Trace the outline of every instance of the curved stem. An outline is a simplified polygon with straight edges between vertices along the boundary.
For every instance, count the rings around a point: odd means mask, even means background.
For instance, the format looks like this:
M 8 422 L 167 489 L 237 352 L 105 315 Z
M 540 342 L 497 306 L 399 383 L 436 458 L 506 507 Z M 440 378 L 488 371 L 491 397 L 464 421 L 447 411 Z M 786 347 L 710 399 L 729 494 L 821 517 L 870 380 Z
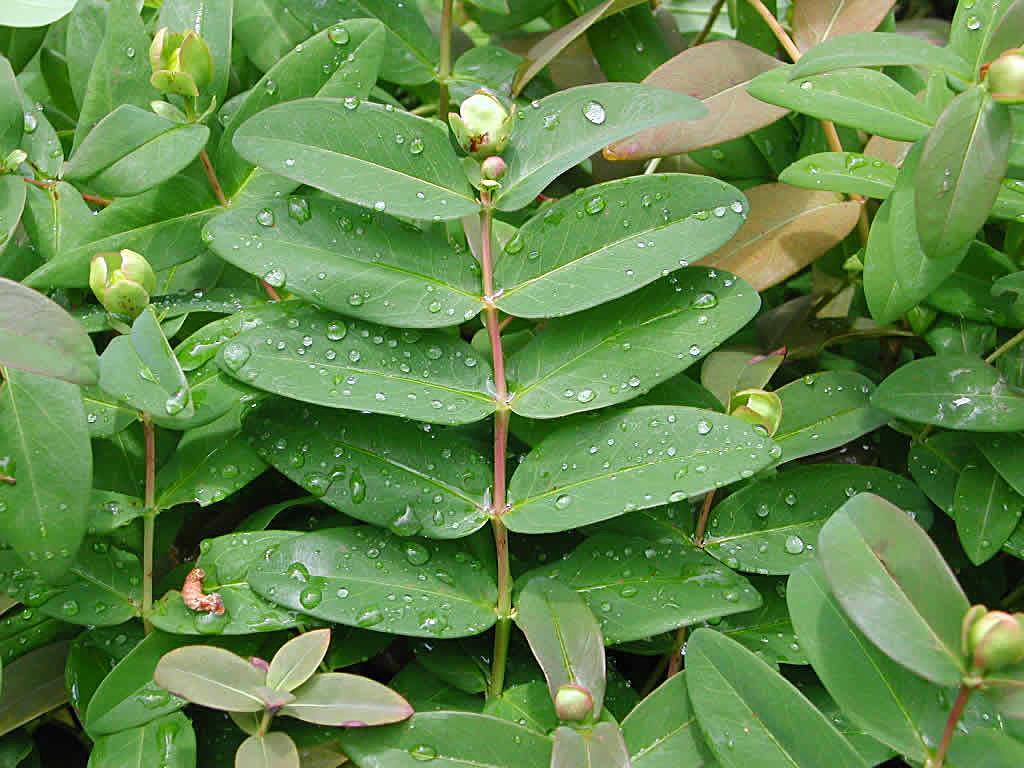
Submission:
M 694 540 L 695 545 L 699 548 L 703 548 L 705 535 L 710 512 L 715 496 L 715 490 L 712 490 L 705 495 L 700 514 L 695 527 Z
M 985 358 L 985 362 L 991 364 L 1004 354 L 1018 346 L 1024 339 L 1024 330 L 1021 330 L 1010 339 L 996 349 L 989 355 Z
M 438 112 L 441 119 L 446 121 L 449 110 L 449 99 L 448 80 L 451 73 L 451 49 L 453 0 L 443 0 L 440 28 L 440 59 L 438 72 L 439 94 Z
M 707 38 L 712 30 L 714 25 L 718 18 L 722 9 L 725 4 L 725 0 L 718 0 L 710 10 L 708 18 L 704 26 L 688 47 L 691 48 L 701 45 Z
M 227 207 L 229 203 L 225 195 L 218 179 L 214 168 L 207 152 L 204 147 L 200 152 L 199 156 L 209 183 L 219 205 Z
M 947 719 L 940 744 L 933 757 L 928 760 L 925 768 L 942 768 L 957 724 L 961 717 L 973 689 L 966 685 L 962 685 Z
M 154 548 L 155 530 L 155 431 L 150 415 L 144 412 L 142 418 L 145 446 L 145 479 L 143 529 L 143 579 L 142 614 L 145 632 L 150 633 L 152 629 L 148 619 L 152 609 L 153 597 Z

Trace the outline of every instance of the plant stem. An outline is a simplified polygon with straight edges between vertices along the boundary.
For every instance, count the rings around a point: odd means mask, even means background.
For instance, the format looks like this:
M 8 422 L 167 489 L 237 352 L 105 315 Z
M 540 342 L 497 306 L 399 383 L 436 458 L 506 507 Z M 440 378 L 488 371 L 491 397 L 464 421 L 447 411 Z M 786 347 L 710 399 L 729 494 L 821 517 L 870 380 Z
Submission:
M 942 768 L 951 741 L 957 724 L 961 717 L 973 689 L 966 685 L 962 685 L 947 719 L 940 744 L 935 754 L 926 762 L 926 768 Z
M 438 112 L 441 119 L 446 121 L 449 110 L 449 99 L 448 80 L 451 73 L 451 48 L 453 0 L 443 0 L 440 28 L 440 59 L 438 73 L 439 93 Z
M 148 619 L 151 612 L 153 599 L 153 570 L 155 527 L 155 431 L 150 415 L 144 412 L 142 417 L 145 445 L 145 480 L 143 530 L 143 584 L 142 613 L 146 635 L 153 631 Z
M 492 228 L 493 214 L 489 191 L 483 190 L 480 195 L 482 206 L 480 255 L 485 306 L 484 316 L 491 347 L 497 408 L 495 416 L 493 449 L 494 471 L 492 494 L 491 518 L 496 550 L 498 595 L 496 609 L 498 619 L 496 627 L 489 696 L 494 697 L 502 693 L 511 627 L 511 594 L 512 584 L 507 530 L 501 519 L 506 507 L 508 429 L 509 423 L 508 394 L 498 310 L 494 303 L 494 265 L 492 247 Z
M 706 40 L 719 16 L 722 9 L 725 4 L 725 0 L 717 0 L 714 6 L 710 9 L 708 18 L 704 26 L 688 47 L 691 48 L 701 45 Z
M 204 147 L 200 152 L 199 156 L 209 183 L 219 204 L 226 207 L 229 203 L 223 191 L 209 156 Z
M 668 656 L 668 662 L 666 674 L 666 679 L 671 677 L 680 672 L 682 668 L 682 649 L 686 641 L 688 629 L 685 625 L 677 630 L 672 649 Z
M 1018 346 L 1022 342 L 1024 342 L 1024 330 L 1021 330 L 1010 339 L 995 350 L 985 358 L 985 362 L 991 364 L 1004 354 Z
M 265 736 L 273 719 L 273 714 L 269 711 L 265 710 L 262 716 L 258 729 L 258 735 Z
M 777 40 L 790 58 L 794 63 L 798 62 L 802 55 L 800 49 L 782 27 L 775 15 L 767 8 L 761 0 L 746 0 L 762 18 L 771 29 Z M 864 198 L 857 194 L 849 194 L 850 199 L 861 203 L 858 221 L 858 230 L 862 245 L 866 245 L 870 227 Z M 834 124 L 830 121 L 822 120 L 820 122 L 831 151 L 836 152 L 842 152 L 843 148 Z
M 694 540 L 695 545 L 699 548 L 703 548 L 705 535 L 710 512 L 715 496 L 714 488 L 705 495 L 700 513 L 695 527 Z
M 47 190 L 57 199 L 56 182 L 50 180 L 42 181 L 26 177 L 22 177 L 25 182 L 36 187 Z M 114 201 L 103 197 L 86 193 L 80 193 L 83 200 L 104 207 L 108 206 Z

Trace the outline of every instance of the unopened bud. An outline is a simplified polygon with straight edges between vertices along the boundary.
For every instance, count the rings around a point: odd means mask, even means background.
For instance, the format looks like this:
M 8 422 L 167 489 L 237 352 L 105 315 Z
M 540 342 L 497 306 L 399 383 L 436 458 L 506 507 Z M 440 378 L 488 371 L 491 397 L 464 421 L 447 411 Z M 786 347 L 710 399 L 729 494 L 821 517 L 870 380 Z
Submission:
M 566 684 L 558 688 L 554 702 L 556 714 L 560 720 L 574 722 L 584 720 L 592 714 L 594 706 L 593 698 L 589 690 L 581 686 L 573 684 Z
M 1018 663 L 1024 660 L 1024 614 L 1013 615 L 1000 611 L 980 612 L 973 609 L 965 617 L 965 622 L 973 619 L 966 630 L 967 652 L 975 669 L 982 672 L 997 671 Z
M 459 113 L 449 113 L 449 122 L 453 132 L 463 150 L 475 157 L 482 158 L 500 154 L 507 146 L 512 130 L 515 108 L 509 111 L 496 96 L 485 90 L 479 90 L 461 103 Z
M 762 431 L 768 436 L 774 435 L 780 425 L 782 417 L 782 402 L 777 394 L 759 389 L 747 389 L 731 394 L 729 404 L 729 415 L 747 422 Z
M 162 92 L 197 97 L 200 89 L 209 85 L 213 78 L 214 64 L 211 52 L 206 42 L 192 30 L 184 34 L 170 32 L 166 28 L 162 28 L 156 34 L 150 48 L 150 61 L 153 72 L 151 79 L 152 85 Z
M 489 156 L 481 163 L 481 175 L 484 180 L 494 181 L 498 181 L 504 177 L 507 171 L 507 164 L 500 156 Z
M 1017 104 L 1024 103 L 1024 49 L 1013 49 L 1006 51 L 988 66 L 985 82 L 990 94 L 995 101 L 1007 104 Z
M 96 254 L 93 258 L 90 267 L 89 285 L 98 300 L 111 314 L 124 315 L 133 318 L 137 317 L 148 304 L 150 297 L 156 290 L 156 277 L 151 267 L 144 257 L 133 251 L 125 249 L 118 252 L 105 252 Z

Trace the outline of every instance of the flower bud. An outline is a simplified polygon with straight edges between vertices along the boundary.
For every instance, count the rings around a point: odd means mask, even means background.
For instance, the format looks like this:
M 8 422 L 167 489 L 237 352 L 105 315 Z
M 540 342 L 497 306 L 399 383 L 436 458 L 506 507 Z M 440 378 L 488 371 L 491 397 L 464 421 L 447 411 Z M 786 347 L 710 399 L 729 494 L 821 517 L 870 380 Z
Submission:
M 974 606 L 965 617 L 966 633 L 966 650 L 974 667 L 980 671 L 997 671 L 1020 662 L 1024 660 L 1024 614 L 1011 615 L 1001 611 L 992 611 L 984 612 L 976 610 L 979 606 Z
M 118 252 L 105 252 L 96 254 L 91 262 L 89 284 L 93 292 L 102 305 L 112 314 L 125 315 L 131 318 L 137 317 L 148 304 L 150 296 L 156 290 L 156 277 L 151 267 L 144 257 L 130 250 L 125 249 Z
M 481 175 L 484 180 L 493 181 L 498 181 L 505 176 L 507 169 L 507 164 L 500 156 L 490 156 L 483 161 L 481 165 Z
M 500 154 L 506 147 L 511 134 L 515 110 L 508 111 L 498 98 L 486 90 L 480 90 L 462 102 L 459 113 L 449 113 L 449 123 L 460 145 L 467 153 L 479 158 Z
M 781 422 L 782 414 L 782 402 L 777 394 L 759 389 L 747 389 L 733 393 L 730 397 L 729 408 L 729 415 L 740 419 L 762 430 L 769 436 L 773 435 L 777 430 Z
M 151 79 L 152 85 L 162 92 L 197 97 L 200 89 L 206 87 L 212 81 L 214 69 L 213 58 L 207 43 L 193 31 L 182 34 L 169 32 L 166 27 L 158 30 L 150 48 L 150 61 L 153 72 Z
M 1024 49 L 1012 49 L 1005 52 L 989 65 L 985 82 L 992 97 L 995 101 L 1008 104 L 1017 104 L 1024 103 Z
M 558 718 L 563 721 L 582 721 L 592 714 L 594 706 L 593 696 L 585 687 L 573 684 L 567 684 L 559 687 L 556 693 L 554 704 Z

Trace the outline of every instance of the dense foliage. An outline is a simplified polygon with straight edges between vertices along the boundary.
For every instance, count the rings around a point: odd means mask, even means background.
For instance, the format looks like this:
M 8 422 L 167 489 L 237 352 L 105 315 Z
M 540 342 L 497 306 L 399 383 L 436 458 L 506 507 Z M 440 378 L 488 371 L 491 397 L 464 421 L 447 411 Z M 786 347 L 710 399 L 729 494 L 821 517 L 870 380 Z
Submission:
M 0 33 L 0 766 L 319 768 L 458 768 L 864 768 L 879 765 L 1021 768 L 1024 756 L 1024 418 L 1024 47 L 1024 0 L 908 0 L 465 0 L 2 0 Z

